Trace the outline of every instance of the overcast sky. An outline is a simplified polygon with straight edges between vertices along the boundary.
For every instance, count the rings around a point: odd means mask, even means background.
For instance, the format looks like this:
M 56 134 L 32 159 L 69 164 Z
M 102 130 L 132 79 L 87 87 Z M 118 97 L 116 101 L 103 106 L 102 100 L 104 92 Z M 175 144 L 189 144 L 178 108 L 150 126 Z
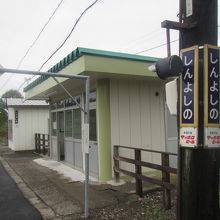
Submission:
M 169 20 L 178 21 L 178 0 L 99 0 L 83 17 L 80 21 L 69 39 L 59 52 L 43 67 L 42 71 L 46 71 L 51 67 L 62 59 L 77 47 L 82 47 L 130 53 L 135 54 L 144 50 L 148 50 L 140 55 L 166 57 L 166 46 L 150 50 L 149 49 L 160 45 L 166 43 L 166 31 L 159 26 L 163 20 Z M 0 18 L 1 35 L 0 36 L 0 63 L 7 68 L 17 68 L 20 61 L 60 2 L 60 0 L 0 0 L 1 9 Z M 42 64 L 54 51 L 63 41 L 84 9 L 90 5 L 95 0 L 63 0 L 58 10 L 42 33 L 40 37 L 21 64 L 19 69 L 38 70 Z M 26 76 L 20 75 L 4 74 L 0 79 L 0 97 L 7 89 L 18 89 L 23 82 Z M 171 44 L 172 54 L 178 54 L 178 41 Z M 178 39 L 178 31 L 171 31 L 171 40 Z

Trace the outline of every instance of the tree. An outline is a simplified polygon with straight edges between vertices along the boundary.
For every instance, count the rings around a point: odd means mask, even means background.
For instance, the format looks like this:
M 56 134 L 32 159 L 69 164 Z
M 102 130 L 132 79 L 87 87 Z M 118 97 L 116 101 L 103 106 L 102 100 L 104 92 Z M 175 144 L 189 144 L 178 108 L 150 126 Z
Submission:
M 7 137 L 7 124 L 8 118 L 7 111 L 5 109 L 6 105 L 5 107 L 5 104 L 1 98 L 0 100 L 0 142 L 5 141 Z
M 7 91 L 0 97 L 3 98 L 23 98 L 22 94 L 17 90 L 14 90 L 12 89 Z
M 11 90 L 6 91 L 1 97 L 0 100 L 0 142 L 6 139 L 7 137 L 7 130 L 8 114 L 6 108 L 6 101 L 3 99 L 10 98 L 23 98 L 21 93 L 19 91 L 11 89 Z

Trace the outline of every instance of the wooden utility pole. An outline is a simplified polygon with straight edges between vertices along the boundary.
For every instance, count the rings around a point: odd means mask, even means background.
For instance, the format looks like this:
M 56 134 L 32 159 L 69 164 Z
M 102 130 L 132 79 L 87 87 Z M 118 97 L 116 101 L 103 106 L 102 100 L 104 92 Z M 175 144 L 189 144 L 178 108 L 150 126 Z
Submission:
M 179 148 L 179 182 L 178 215 L 178 220 L 219 220 L 219 149 L 205 149 L 204 146 L 204 72 L 203 56 L 204 52 L 202 47 L 199 50 L 198 99 L 198 144 L 197 148 L 187 148 L 183 146 Z M 218 11 L 217 0 L 180 0 L 180 23 L 188 24 L 188 28 L 180 28 L 180 49 L 188 48 L 195 45 L 204 46 L 204 44 L 208 44 L 217 45 L 217 9 Z

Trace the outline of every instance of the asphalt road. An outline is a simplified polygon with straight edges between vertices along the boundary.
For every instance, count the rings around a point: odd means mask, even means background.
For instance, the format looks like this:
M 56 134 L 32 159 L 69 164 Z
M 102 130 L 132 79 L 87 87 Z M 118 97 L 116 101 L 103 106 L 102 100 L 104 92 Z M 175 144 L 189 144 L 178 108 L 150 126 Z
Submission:
M 16 184 L 8 174 L 0 162 L 0 220 L 43 220 L 42 216 L 40 214 L 37 209 L 35 209 L 23 195 L 19 189 L 18 188 Z

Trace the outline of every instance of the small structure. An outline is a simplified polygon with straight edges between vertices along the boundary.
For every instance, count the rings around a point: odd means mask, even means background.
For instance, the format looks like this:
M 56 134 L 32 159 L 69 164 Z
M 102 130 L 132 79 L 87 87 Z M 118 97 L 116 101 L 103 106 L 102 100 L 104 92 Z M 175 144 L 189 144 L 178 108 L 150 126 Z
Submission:
M 49 110 L 49 104 L 42 100 L 25 100 L 22 98 L 7 98 L 8 116 L 8 147 L 15 151 L 28 150 L 35 150 L 35 133 L 41 133 L 48 134 L 49 128 L 48 130 Z
M 165 151 L 166 137 L 164 87 L 164 81 L 160 80 L 155 73 L 150 72 L 147 67 L 159 59 L 158 58 L 106 51 L 82 48 L 77 48 L 57 64 L 51 68 L 48 72 L 59 72 L 73 74 L 89 75 L 91 81 L 90 106 L 90 174 L 102 181 L 111 180 L 114 175 L 113 168 L 113 145 L 119 145 L 154 150 Z M 50 154 L 52 159 L 59 161 L 61 160 L 80 170 L 85 170 L 81 142 L 81 125 L 84 121 L 83 114 L 80 109 L 56 83 L 52 78 L 41 76 L 35 81 L 28 85 L 24 90 L 28 99 L 50 99 L 51 125 L 51 142 Z M 84 108 L 84 85 L 82 81 L 71 79 L 57 78 L 80 104 Z M 150 153 L 141 155 L 143 160 L 151 162 L 160 163 L 161 158 L 154 154 Z M 129 150 L 122 150 L 121 154 L 134 159 L 134 154 Z M 134 170 L 134 166 L 122 162 L 123 169 Z

